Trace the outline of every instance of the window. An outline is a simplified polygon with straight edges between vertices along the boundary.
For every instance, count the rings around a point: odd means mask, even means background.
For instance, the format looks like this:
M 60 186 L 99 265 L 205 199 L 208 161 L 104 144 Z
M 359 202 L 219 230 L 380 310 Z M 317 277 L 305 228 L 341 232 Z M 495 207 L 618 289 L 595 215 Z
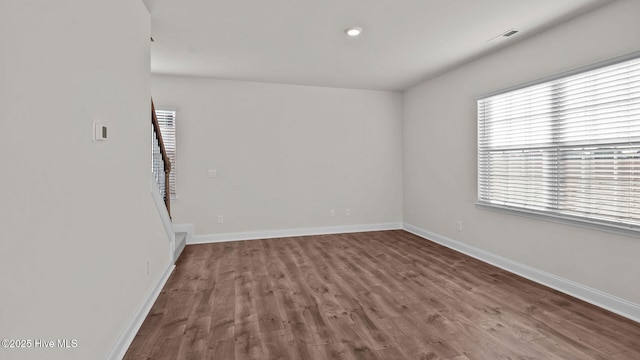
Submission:
M 175 180 L 176 168 L 176 135 L 175 130 L 176 110 L 168 110 L 156 109 L 156 115 L 166 152 L 171 164 L 171 170 L 169 176 L 169 181 L 170 195 L 172 199 L 176 199 L 176 184 Z
M 483 205 L 640 231 L 640 53 L 630 56 L 549 80 L 479 99 L 477 104 L 478 116 L 478 204 Z

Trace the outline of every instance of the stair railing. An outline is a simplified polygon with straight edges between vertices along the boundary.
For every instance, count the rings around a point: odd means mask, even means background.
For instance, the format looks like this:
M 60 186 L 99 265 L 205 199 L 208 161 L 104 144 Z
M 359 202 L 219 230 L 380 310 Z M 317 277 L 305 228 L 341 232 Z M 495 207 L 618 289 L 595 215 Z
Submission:
M 171 218 L 170 203 L 171 196 L 170 191 L 170 183 L 169 179 L 171 168 L 171 163 L 166 151 L 162 137 L 160 127 L 157 118 L 153 101 L 151 99 L 152 119 L 153 128 L 152 165 L 152 169 L 157 184 L 166 206 L 166 208 L 170 218 Z

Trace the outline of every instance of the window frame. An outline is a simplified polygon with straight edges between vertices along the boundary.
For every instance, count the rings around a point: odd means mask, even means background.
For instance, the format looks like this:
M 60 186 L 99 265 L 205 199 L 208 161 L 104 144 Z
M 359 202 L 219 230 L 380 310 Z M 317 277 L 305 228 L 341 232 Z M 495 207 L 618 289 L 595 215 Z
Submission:
M 481 142 L 483 138 L 481 133 L 479 107 L 476 105 L 476 122 L 477 127 L 476 152 L 477 160 L 476 197 L 476 206 L 481 209 L 488 210 L 558 223 L 623 235 L 627 236 L 640 237 L 640 225 L 630 224 L 614 221 L 562 214 L 556 211 L 530 209 L 521 207 L 496 204 L 481 200 L 481 168 L 482 164 L 481 149 Z M 546 83 L 624 62 L 640 58 L 640 51 L 632 53 L 559 73 L 532 81 L 482 95 L 476 98 L 476 104 L 481 100 L 495 96 Z

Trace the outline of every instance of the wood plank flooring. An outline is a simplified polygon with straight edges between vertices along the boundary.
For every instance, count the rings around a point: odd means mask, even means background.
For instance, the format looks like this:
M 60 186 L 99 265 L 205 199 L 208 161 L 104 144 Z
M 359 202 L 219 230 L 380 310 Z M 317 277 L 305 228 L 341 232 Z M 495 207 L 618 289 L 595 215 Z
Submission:
M 442 359 L 455 360 L 538 359 L 542 360 L 565 359 L 640 359 L 640 324 L 634 322 L 402 231 L 390 231 L 274 239 L 187 246 L 176 267 L 125 356 L 128 360 L 151 359 L 292 360 L 357 359 Z

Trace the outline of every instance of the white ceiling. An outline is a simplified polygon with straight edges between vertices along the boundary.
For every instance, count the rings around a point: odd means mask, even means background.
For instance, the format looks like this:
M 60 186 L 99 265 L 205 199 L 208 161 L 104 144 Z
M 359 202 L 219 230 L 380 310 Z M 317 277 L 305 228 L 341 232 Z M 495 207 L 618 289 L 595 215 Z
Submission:
M 607 3 L 612 0 L 143 0 L 151 13 L 151 32 L 155 41 L 151 47 L 151 67 L 153 73 L 187 75 L 266 82 L 369 89 L 403 90 L 446 70 Z M 512 28 L 521 32 L 505 41 L 487 43 L 490 39 Z M 364 31 L 359 38 L 348 38 L 342 31 L 352 25 L 363 27 Z

